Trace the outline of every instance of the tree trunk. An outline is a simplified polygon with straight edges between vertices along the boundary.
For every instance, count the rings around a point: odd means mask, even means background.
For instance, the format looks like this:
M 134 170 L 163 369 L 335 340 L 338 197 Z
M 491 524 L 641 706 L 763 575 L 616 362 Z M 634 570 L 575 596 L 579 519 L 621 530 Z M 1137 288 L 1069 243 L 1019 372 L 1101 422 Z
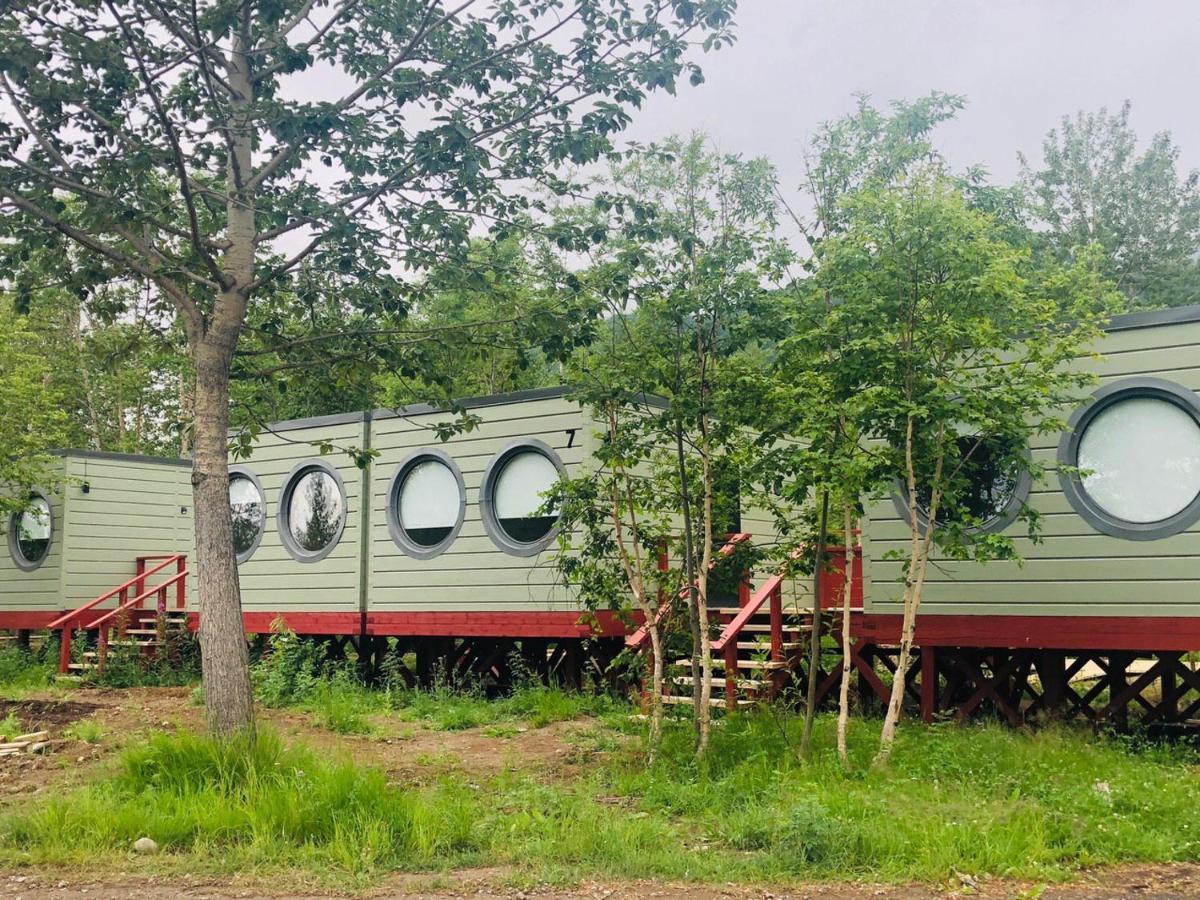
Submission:
M 709 435 L 708 412 L 702 412 L 700 417 L 703 506 L 703 547 L 697 570 L 697 614 L 701 636 L 701 661 L 700 678 L 702 683 L 699 710 L 699 730 L 696 757 L 702 760 L 706 755 L 709 744 L 711 728 L 711 701 L 713 670 L 712 647 L 708 609 L 710 576 L 713 560 L 714 529 L 712 451 Z M 707 391 L 702 382 L 702 399 L 708 403 Z M 726 670 L 725 675 L 727 681 L 735 676 Z
M 844 509 L 843 524 L 845 548 L 845 577 L 843 589 L 842 620 L 842 671 L 839 694 L 839 713 L 837 727 L 837 749 L 839 758 L 844 766 L 849 764 L 848 753 L 849 688 L 851 673 L 851 636 L 850 632 L 853 577 L 855 558 L 852 511 L 848 504 Z
M 702 678 L 696 677 L 701 671 L 702 646 L 704 642 L 704 634 L 699 611 L 696 557 L 693 538 L 690 489 L 688 481 L 682 422 L 677 420 L 674 427 L 677 470 L 680 483 L 680 495 L 683 519 L 683 535 L 684 575 L 686 582 L 688 618 L 692 638 L 691 659 L 693 710 L 693 723 L 698 745 L 700 741 L 702 698 Z
M 254 731 L 254 712 L 242 615 L 228 492 L 228 441 L 229 367 L 232 356 L 232 342 L 226 349 L 204 339 L 195 350 L 196 372 L 192 478 L 195 519 L 197 588 L 200 596 L 199 636 L 202 656 L 202 674 L 208 724 L 213 735 L 225 739 Z
M 650 725 L 648 762 L 653 763 L 661 741 L 663 720 L 663 697 L 664 657 L 661 633 L 655 618 L 657 610 L 646 620 L 652 647 L 652 689 L 650 701 Z
M 801 757 L 807 759 L 811 752 L 812 736 L 817 699 L 818 676 L 821 644 L 822 579 L 825 563 L 829 499 L 828 489 L 822 492 L 822 504 L 819 516 L 813 587 L 813 608 L 811 636 L 809 654 L 805 714 L 800 751 Z
M 889 763 L 904 697 L 908 671 L 911 662 L 916 620 L 921 600 L 933 534 L 936 527 L 943 457 L 938 455 L 932 480 L 932 490 L 924 537 L 921 533 L 920 513 L 917 498 L 917 481 L 913 458 L 913 421 L 910 415 L 907 426 L 906 451 L 907 482 L 911 545 L 910 558 L 905 582 L 902 630 L 898 657 L 887 710 L 881 732 L 880 748 L 873 763 L 880 767 Z M 940 445 L 943 435 L 939 430 L 938 439 Z

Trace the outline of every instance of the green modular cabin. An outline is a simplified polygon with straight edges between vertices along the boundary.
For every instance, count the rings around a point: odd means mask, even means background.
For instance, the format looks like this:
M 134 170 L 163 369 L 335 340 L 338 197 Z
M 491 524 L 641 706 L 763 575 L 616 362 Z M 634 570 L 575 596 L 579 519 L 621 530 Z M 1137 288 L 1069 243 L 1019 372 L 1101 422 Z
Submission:
M 70 449 L 57 455 L 57 476 L 52 483 L 34 488 L 31 510 L 9 522 L 6 531 L 7 553 L 0 553 L 0 628 L 37 628 L 64 611 L 78 607 L 136 574 L 135 557 L 190 553 L 193 540 L 190 465 L 189 461 Z
M 479 425 L 442 442 L 435 427 L 450 416 L 426 405 L 275 423 L 259 435 L 248 456 L 231 464 L 231 503 L 247 632 L 263 633 L 280 617 L 299 634 L 577 639 L 593 634 L 550 559 L 556 521 L 540 514 L 541 494 L 559 475 L 589 464 L 598 428 L 563 387 L 464 400 Z M 1078 360 L 1099 379 L 1064 414 L 1072 422 L 1065 433 L 1039 440 L 1030 453 L 1088 471 L 1082 478 L 1054 475 L 1044 484 L 1012 486 L 985 527 L 1019 529 L 1011 514 L 1024 501 L 1042 514 L 1044 541 L 1017 540 L 1024 563 L 939 560 L 930 569 L 917 636 L 920 647 L 987 647 L 1180 651 L 1200 649 L 1200 307 L 1130 314 L 1114 320 L 1091 356 Z M 192 524 L 188 462 L 67 450 L 62 455 L 62 481 L 40 492 L 48 524 L 9 522 L 9 553 L 0 555 L 0 627 L 37 628 L 137 575 L 137 558 L 192 553 Z M 863 649 L 896 644 L 900 617 L 901 563 L 886 556 L 902 548 L 909 529 L 898 504 L 886 499 L 871 505 L 865 518 L 853 630 Z M 318 444 L 369 449 L 376 455 L 363 469 L 344 452 L 318 453 Z M 741 528 L 762 540 L 769 526 L 746 510 Z M 626 630 L 614 617 L 602 621 L 602 632 L 616 637 Z M 790 585 L 792 605 L 805 606 L 805 588 Z M 188 606 L 195 626 L 196 598 L 191 583 Z
M 1040 617 L 1046 620 L 1030 638 L 1046 641 L 1067 622 L 1106 617 L 1129 620 L 1130 629 L 1156 631 L 1176 628 L 1170 618 L 1200 622 L 1200 307 L 1130 314 L 1114 319 L 1096 348 L 1100 357 L 1079 359 L 1076 365 L 1096 376 L 1096 382 L 1081 393 L 1074 407 L 1062 411 L 1068 430 L 1036 440 L 1030 451 L 1035 459 L 1080 469 L 1082 476 L 1052 473 L 1041 485 L 1021 480 L 999 492 L 984 528 L 1014 535 L 1022 561 L 973 562 L 934 557 L 931 563 L 921 606 L 922 616 L 950 625 L 958 617 L 984 619 L 1004 628 L 1011 617 Z M 899 615 L 903 562 L 886 558 L 890 551 L 904 552 L 911 530 L 900 494 L 871 506 L 863 528 L 865 614 Z M 1021 502 L 1040 513 L 1042 541 L 1030 541 L 1025 523 L 1012 521 Z M 1189 625 L 1190 648 L 1200 648 L 1200 631 Z

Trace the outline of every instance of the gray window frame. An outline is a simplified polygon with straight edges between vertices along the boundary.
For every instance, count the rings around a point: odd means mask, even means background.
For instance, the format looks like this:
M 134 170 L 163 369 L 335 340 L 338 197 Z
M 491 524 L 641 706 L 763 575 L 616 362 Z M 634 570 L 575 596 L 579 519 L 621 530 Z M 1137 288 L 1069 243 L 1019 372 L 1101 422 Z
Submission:
M 466 504 L 466 491 L 464 479 L 456 462 L 443 450 L 436 448 L 420 448 L 409 453 L 401 460 L 390 479 L 386 496 L 386 515 L 388 531 L 393 541 L 404 554 L 415 559 L 431 559 L 440 555 L 451 546 L 459 534 L 465 520 Z M 429 461 L 437 462 L 445 466 L 452 474 L 457 484 L 459 496 L 459 504 L 456 522 L 446 538 L 434 545 L 429 546 L 418 544 L 407 535 L 399 516 L 399 492 L 406 477 L 418 464 Z
M 519 557 L 535 556 L 548 546 L 559 533 L 560 527 L 558 520 L 545 535 L 533 542 L 527 543 L 515 541 L 504 531 L 495 513 L 493 495 L 497 478 L 511 458 L 523 452 L 537 452 L 550 461 L 555 467 L 560 477 L 566 473 L 566 468 L 557 452 L 544 442 L 534 438 L 517 439 L 508 444 L 491 459 L 486 467 L 480 487 L 479 500 L 480 513 L 485 531 L 497 547 L 508 555 Z
M 1087 400 L 1073 412 L 1058 444 L 1057 461 L 1061 465 L 1077 470 L 1079 443 L 1087 428 L 1100 413 L 1120 402 L 1130 399 L 1149 398 L 1172 403 L 1189 414 L 1200 429 L 1200 399 L 1195 392 L 1173 381 L 1152 376 L 1130 376 L 1103 386 L 1091 394 Z M 1148 523 L 1129 522 L 1107 512 L 1089 496 L 1077 472 L 1059 472 L 1060 486 L 1074 511 L 1097 531 L 1118 538 L 1135 541 L 1151 541 L 1168 537 L 1186 530 L 1200 519 L 1200 493 L 1183 509 L 1168 518 Z
M 293 467 L 280 490 L 277 506 L 276 521 L 277 530 L 281 541 L 287 552 L 297 561 L 305 564 L 318 562 L 328 556 L 340 543 L 350 512 L 343 479 L 337 469 L 323 459 L 312 458 L 301 461 Z M 289 507 L 293 491 L 301 478 L 311 470 L 319 470 L 331 476 L 337 486 L 342 503 L 342 516 L 332 541 L 319 551 L 310 551 L 298 545 L 291 532 L 289 518 Z
M 1001 511 L 977 526 L 963 529 L 963 534 L 967 536 L 999 533 L 1009 527 L 1017 518 L 1021 510 L 1025 506 L 1032 491 L 1033 481 L 1031 472 L 1026 468 L 1019 473 L 1016 486 L 1009 500 Z M 896 479 L 892 497 L 893 505 L 904 522 L 911 525 L 909 510 L 907 484 L 901 479 Z M 918 505 L 918 526 L 924 533 L 929 523 L 928 517 Z M 1022 455 L 1028 460 L 1032 459 L 1031 450 L 1027 446 L 1022 449 Z
M 53 550 L 56 535 L 53 504 L 47 492 L 40 487 L 34 486 L 29 489 L 29 500 L 39 498 L 46 502 L 50 527 L 50 535 L 47 546 L 46 553 L 37 561 L 28 560 L 20 550 L 17 534 L 17 520 L 24 512 L 14 512 L 10 515 L 8 523 L 8 543 L 10 555 L 15 565 L 24 572 L 32 572 L 41 567 L 49 558 Z
M 240 554 L 236 554 L 236 561 L 239 565 L 251 558 L 258 548 L 265 533 L 269 517 L 269 512 L 267 496 L 257 475 L 247 467 L 239 465 L 234 465 L 228 467 L 228 478 L 231 483 L 235 477 L 244 478 L 252 483 L 259 493 L 263 508 L 263 515 L 261 525 L 255 538 L 248 549 Z

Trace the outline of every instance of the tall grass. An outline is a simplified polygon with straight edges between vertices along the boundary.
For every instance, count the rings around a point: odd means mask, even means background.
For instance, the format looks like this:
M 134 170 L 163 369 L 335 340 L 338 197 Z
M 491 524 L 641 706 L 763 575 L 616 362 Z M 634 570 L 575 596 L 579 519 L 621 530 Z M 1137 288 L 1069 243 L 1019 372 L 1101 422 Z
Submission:
M 1089 864 L 1200 860 L 1200 842 L 1193 812 L 1200 802 L 1195 755 L 1181 748 L 1132 747 L 1078 731 L 1052 729 L 1031 735 L 991 726 L 904 729 L 889 770 L 870 769 L 875 729 L 855 723 L 852 772 L 843 771 L 832 749 L 832 720 L 818 721 L 816 758 L 802 765 L 794 755 L 794 725 L 765 714 L 727 717 L 714 731 L 711 756 L 703 768 L 692 758 L 691 724 L 676 721 L 654 766 L 647 768 L 636 741 L 571 782 L 547 781 L 516 769 L 473 783 L 464 774 L 440 774 L 416 787 L 392 784 L 378 771 L 330 760 L 266 734 L 253 744 L 222 746 L 192 735 L 161 736 L 126 753 L 114 777 L 30 810 L 18 810 L 0 824 L 0 862 L 80 862 L 94 858 L 128 865 L 128 847 L 147 834 L 172 854 L 153 865 L 207 870 L 299 870 L 335 881 L 349 877 L 365 882 L 382 871 L 443 869 L 466 865 L 509 865 L 527 882 L 643 877 L 707 881 L 786 882 L 827 878 L 942 881 L 955 872 L 1055 880 Z
M 58 653 L 58 640 L 48 640 L 38 649 L 33 651 L 17 646 L 8 646 L 0 649 L 0 691 L 10 697 L 20 693 L 45 687 L 53 682 L 56 672 L 56 661 Z
M 821 750 L 809 764 L 796 760 L 796 724 L 764 712 L 727 718 L 714 735 L 711 754 L 702 768 L 693 759 L 690 729 L 669 729 L 659 760 L 652 768 L 615 764 L 606 773 L 610 791 L 638 799 L 643 810 L 688 823 L 725 847 L 758 855 L 757 873 L 766 878 L 849 876 L 893 879 L 941 880 L 954 871 L 1033 876 L 1060 876 L 1079 866 L 1130 861 L 1194 860 L 1200 858 L 1200 828 L 1191 812 L 1200 801 L 1195 752 L 1185 748 L 1128 746 L 1078 730 L 1049 728 L 1030 735 L 996 725 L 906 728 L 892 764 L 886 771 L 870 768 L 878 728 L 860 722 L 852 733 L 852 770 L 844 771 L 833 749 L 833 719 L 819 720 L 816 743 Z
M 565 691 L 526 677 L 504 697 L 490 699 L 478 684 L 440 677 L 431 688 L 408 688 L 400 676 L 385 665 L 382 686 L 364 685 L 352 660 L 329 660 L 322 645 L 282 629 L 269 636 L 268 649 L 252 666 L 252 679 L 258 701 L 269 707 L 297 707 L 310 713 L 318 725 L 341 734 L 370 733 L 377 728 L 371 717 L 393 714 L 404 721 L 419 722 L 436 730 L 456 731 L 500 723 L 522 721 L 536 728 L 586 715 L 603 715 L 617 711 L 628 712 L 628 703 L 607 695 Z
M 302 746 L 284 747 L 276 736 L 265 732 L 253 741 L 222 743 L 186 733 L 152 738 L 145 746 L 125 752 L 120 772 L 108 780 L 47 804 L 38 810 L 8 819 L 2 842 L 20 857 L 33 861 L 75 863 L 124 853 L 140 836 L 150 836 L 167 852 L 219 859 L 222 866 L 311 869 L 363 874 L 382 869 L 427 867 L 468 861 L 476 848 L 475 823 L 482 814 L 476 798 L 466 786 L 447 780 L 429 789 L 403 790 L 389 783 L 381 772 L 344 762 L 328 762 Z

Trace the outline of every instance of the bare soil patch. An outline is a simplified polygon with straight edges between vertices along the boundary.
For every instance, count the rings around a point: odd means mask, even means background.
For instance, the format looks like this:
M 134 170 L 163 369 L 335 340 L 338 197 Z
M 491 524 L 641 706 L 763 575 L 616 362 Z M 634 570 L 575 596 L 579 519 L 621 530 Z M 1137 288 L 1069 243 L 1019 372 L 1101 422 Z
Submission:
M 79 719 L 89 715 L 101 708 L 100 704 L 72 701 L 48 700 L 0 700 L 0 720 L 14 713 L 26 731 L 42 730 L 57 730 Z
M 259 708 L 259 723 L 278 732 L 285 740 L 294 739 L 382 770 L 394 781 L 419 784 L 453 771 L 467 778 L 484 780 L 513 767 L 540 779 L 570 779 L 590 754 L 580 746 L 579 736 L 593 727 L 587 719 L 554 723 L 541 728 L 487 726 L 459 731 L 441 731 L 391 716 L 375 716 L 376 733 L 368 735 L 340 735 L 315 726 L 310 715 L 296 710 Z M 0 806 L 43 792 L 64 790 L 100 776 L 116 750 L 151 733 L 203 727 L 203 710 L 192 703 L 190 687 L 166 688 L 80 688 L 70 700 L 45 695 L 19 700 L 0 700 L 0 719 L 13 710 L 26 730 L 48 729 L 53 743 L 46 754 L 0 758 Z M 89 717 L 103 726 L 104 736 L 98 744 L 61 740 L 63 730 L 74 721 Z

